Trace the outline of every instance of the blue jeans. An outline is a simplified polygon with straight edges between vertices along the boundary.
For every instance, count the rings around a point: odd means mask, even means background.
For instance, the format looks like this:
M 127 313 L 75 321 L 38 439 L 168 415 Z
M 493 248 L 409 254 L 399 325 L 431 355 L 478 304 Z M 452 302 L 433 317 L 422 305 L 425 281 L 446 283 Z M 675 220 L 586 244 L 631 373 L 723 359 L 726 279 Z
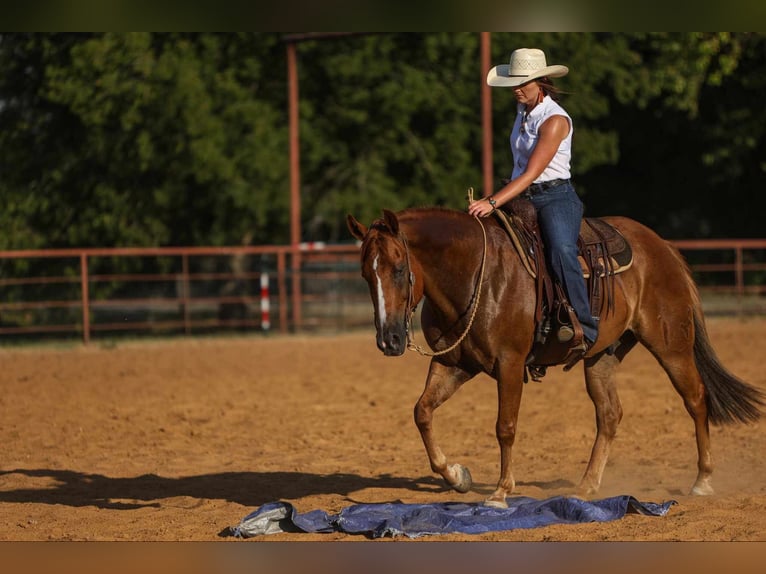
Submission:
M 550 270 L 564 289 L 583 329 L 584 336 L 592 342 L 596 340 L 598 333 L 598 318 L 591 315 L 586 283 L 583 277 L 582 270 L 577 258 L 578 252 L 577 243 L 584 207 L 571 182 L 567 182 L 534 195 L 530 199 L 536 210 Z

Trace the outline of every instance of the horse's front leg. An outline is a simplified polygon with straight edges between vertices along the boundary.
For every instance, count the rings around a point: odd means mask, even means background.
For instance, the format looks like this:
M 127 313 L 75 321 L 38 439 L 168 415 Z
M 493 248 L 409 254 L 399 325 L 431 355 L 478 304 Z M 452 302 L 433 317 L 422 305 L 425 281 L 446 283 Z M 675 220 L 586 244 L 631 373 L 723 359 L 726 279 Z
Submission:
M 515 438 L 519 410 L 523 387 L 523 373 L 524 367 L 522 363 L 500 366 L 497 379 L 498 397 L 498 415 L 496 425 L 496 434 L 500 449 L 501 470 L 497 487 L 493 494 L 485 500 L 484 505 L 501 508 L 507 508 L 506 497 L 513 492 L 515 485 L 512 470 L 512 448 Z
M 415 406 L 414 411 L 415 422 L 419 430 L 429 458 L 431 469 L 442 476 L 449 486 L 460 492 L 466 492 L 471 488 L 472 480 L 470 473 L 467 468 L 459 464 L 447 464 L 447 458 L 435 440 L 432 425 L 433 411 L 453 395 L 461 385 L 474 376 L 459 368 L 446 366 L 440 363 L 436 359 L 432 359 L 429 370 L 424 391 Z

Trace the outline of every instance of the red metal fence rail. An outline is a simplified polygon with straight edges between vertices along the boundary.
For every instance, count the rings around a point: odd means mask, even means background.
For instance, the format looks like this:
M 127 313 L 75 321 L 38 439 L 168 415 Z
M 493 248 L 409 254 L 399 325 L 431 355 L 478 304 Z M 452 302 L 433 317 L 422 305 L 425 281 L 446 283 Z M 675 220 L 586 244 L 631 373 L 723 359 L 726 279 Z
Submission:
M 80 334 L 86 344 L 94 333 L 143 330 L 190 333 L 221 328 L 270 329 L 273 324 L 278 332 L 284 333 L 321 327 L 321 319 L 289 311 L 315 307 L 321 293 L 327 300 L 340 283 L 352 282 L 358 276 L 358 247 L 351 245 L 300 244 L 299 253 L 287 246 L 141 248 L 104 248 L 0 251 L 0 336 L 6 339 L 13 336 L 52 333 Z M 93 268 L 100 258 L 123 262 L 143 258 L 168 260 L 170 269 L 157 272 L 133 271 L 97 272 Z M 217 260 L 219 269 L 193 269 L 192 262 Z M 243 259 L 256 260 L 248 269 L 234 263 L 221 271 L 221 262 L 236 262 Z M 302 261 L 298 277 L 294 277 L 289 260 L 298 256 Z M 119 320 L 92 320 L 98 313 L 112 317 L 123 315 Z M 96 295 L 102 286 L 118 286 L 103 296 Z M 27 268 L 30 262 L 46 262 L 31 273 Z M 51 320 L 50 315 L 57 311 L 65 320 Z M 51 274 L 47 272 L 49 266 L 58 269 Z M 194 294 L 207 284 L 206 292 Z M 238 288 L 226 291 L 231 284 Z
M 766 239 L 711 239 L 709 240 L 680 240 L 672 242 L 687 258 L 691 258 L 691 252 L 715 252 L 733 255 L 733 261 L 694 263 L 690 265 L 694 273 L 698 276 L 704 274 L 725 274 L 723 284 L 705 285 L 700 286 L 702 291 L 728 291 L 740 296 L 750 293 L 759 294 L 766 292 L 766 281 L 762 275 L 766 268 Z M 749 282 L 745 279 L 747 273 L 757 274 L 754 281 Z
M 190 334 L 220 330 L 275 331 L 282 333 L 332 329 L 339 330 L 371 324 L 372 311 L 366 287 L 359 274 L 358 246 L 326 244 L 301 244 L 298 251 L 289 246 L 144 248 L 99 248 L 52 250 L 0 251 L 0 341 L 48 334 L 78 336 L 87 344 L 95 334 L 143 331 Z M 703 294 L 703 302 L 711 302 L 713 312 L 766 312 L 763 296 L 766 291 L 766 239 L 721 239 L 673 241 L 686 257 Z

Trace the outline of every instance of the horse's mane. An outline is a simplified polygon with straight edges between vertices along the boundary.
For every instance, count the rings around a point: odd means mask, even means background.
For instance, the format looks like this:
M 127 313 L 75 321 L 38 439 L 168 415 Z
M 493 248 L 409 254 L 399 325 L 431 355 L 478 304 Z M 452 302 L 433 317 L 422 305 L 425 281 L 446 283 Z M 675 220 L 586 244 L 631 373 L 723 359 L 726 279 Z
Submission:
M 416 213 L 430 212 L 455 213 L 453 214 L 465 213 L 455 209 L 443 206 L 417 206 L 415 207 L 407 208 L 401 212 L 402 215 L 406 213 Z
M 396 213 L 397 218 L 402 222 L 410 222 L 425 219 L 430 215 L 458 218 L 464 217 L 469 214 L 465 212 L 446 207 L 438 206 L 419 206 L 407 208 Z M 384 218 L 379 218 L 371 222 L 370 229 L 386 230 L 388 227 Z
M 406 209 L 396 214 L 401 220 L 405 221 L 413 219 L 421 219 L 425 216 L 433 215 L 460 218 L 464 217 L 468 215 L 465 211 L 461 211 L 451 208 L 440 206 L 420 206 Z
M 467 212 L 441 206 L 418 206 L 404 209 L 395 214 L 400 223 L 404 225 L 415 225 L 419 222 L 428 222 L 430 218 L 433 222 L 441 224 L 447 221 L 456 221 L 461 220 L 466 221 L 472 218 Z M 370 225 L 370 230 L 376 229 L 380 231 L 391 231 L 384 217 L 373 221 Z M 362 246 L 362 259 L 366 258 L 371 245 L 366 240 Z M 440 234 L 441 239 L 448 236 Z

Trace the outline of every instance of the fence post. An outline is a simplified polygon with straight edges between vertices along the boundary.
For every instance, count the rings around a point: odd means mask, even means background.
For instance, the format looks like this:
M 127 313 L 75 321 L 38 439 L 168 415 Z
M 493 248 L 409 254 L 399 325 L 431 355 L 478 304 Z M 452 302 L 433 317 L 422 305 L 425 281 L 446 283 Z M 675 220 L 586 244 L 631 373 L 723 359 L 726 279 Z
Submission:
M 278 287 L 279 307 L 280 329 L 280 333 L 286 334 L 288 330 L 287 325 L 288 321 L 287 304 L 286 275 L 285 251 L 279 251 L 278 254 L 277 265 Z
M 81 293 L 83 336 L 83 343 L 87 345 L 90 340 L 90 324 L 89 301 L 89 285 L 88 262 L 88 257 L 86 253 L 81 253 L 80 256 Z
M 743 253 L 742 245 L 737 245 L 735 248 L 735 264 L 736 286 L 737 295 L 740 297 L 744 295 L 744 276 Z
M 189 301 L 190 296 L 189 275 L 189 268 L 188 253 L 182 253 L 182 294 L 184 323 L 184 330 L 186 335 L 191 335 L 191 327 Z

